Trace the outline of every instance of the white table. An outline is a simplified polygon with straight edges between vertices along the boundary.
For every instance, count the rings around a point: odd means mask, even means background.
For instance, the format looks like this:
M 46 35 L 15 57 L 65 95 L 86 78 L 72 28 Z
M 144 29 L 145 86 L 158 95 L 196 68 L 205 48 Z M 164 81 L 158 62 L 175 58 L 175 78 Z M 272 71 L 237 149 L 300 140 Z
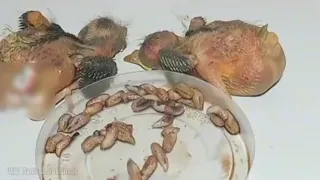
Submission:
M 269 23 L 269 29 L 277 32 L 287 56 L 287 68 L 281 81 L 277 86 L 264 96 L 255 98 L 234 98 L 246 114 L 251 122 L 256 138 L 256 156 L 250 178 L 252 180 L 269 180 L 273 179 L 286 180 L 292 180 L 313 179 L 318 176 L 317 167 L 320 159 L 318 154 L 320 150 L 317 140 L 319 136 L 317 127 L 320 123 L 315 113 L 320 109 L 315 107 L 318 99 L 317 94 L 320 90 L 319 85 L 319 60 L 318 55 L 320 44 L 320 28 L 319 12 L 320 2 L 315 0 L 301 1 L 270 1 L 244 0 L 240 1 L 188 0 L 173 1 L 165 0 L 160 1 L 150 0 L 144 1 L 140 0 L 132 1 L 123 0 L 113 1 L 80 1 L 64 1 L 60 0 L 46 1 L 25 1 L 12 0 L 1 3 L 0 10 L 0 24 L 4 27 L 5 23 L 16 29 L 17 17 L 23 12 L 29 9 L 38 9 L 56 18 L 58 23 L 66 30 L 76 34 L 89 20 L 100 15 L 111 15 L 129 24 L 129 45 L 125 52 L 120 54 L 117 61 L 120 73 L 141 70 L 137 66 L 124 63 L 122 58 L 134 49 L 145 35 L 157 30 L 166 29 L 181 33 L 183 30 L 180 21 L 184 15 L 194 16 L 201 15 L 206 17 L 210 20 L 221 19 L 239 19 L 258 24 Z M 11 111 L 0 115 L 1 148 L 0 163 L 0 180 L 36 180 L 38 176 L 8 176 L 7 167 L 18 167 L 35 168 L 34 161 L 34 151 L 38 133 L 43 123 L 30 121 L 20 112 Z

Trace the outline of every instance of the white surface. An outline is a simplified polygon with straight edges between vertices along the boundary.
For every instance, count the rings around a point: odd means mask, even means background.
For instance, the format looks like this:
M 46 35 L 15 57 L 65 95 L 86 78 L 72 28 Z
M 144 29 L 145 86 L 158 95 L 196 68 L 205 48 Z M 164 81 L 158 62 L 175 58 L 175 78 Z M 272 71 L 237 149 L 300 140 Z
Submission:
M 270 1 L 244 0 L 240 1 L 188 0 L 172 1 L 140 0 L 130 1 L 126 0 L 108 1 L 81 0 L 67 1 L 58 0 L 46 1 L 27 1 L 9 0 L 2 3 L 0 21 L 1 27 L 7 24 L 16 29 L 17 17 L 24 11 L 32 9 L 38 9 L 56 18 L 57 22 L 66 30 L 76 34 L 89 20 L 99 15 L 111 15 L 129 24 L 129 45 L 125 52 L 118 56 L 119 73 L 140 70 L 137 66 L 124 63 L 121 59 L 135 48 L 144 36 L 154 31 L 164 29 L 173 30 L 178 33 L 184 31 L 177 17 L 187 15 L 191 16 L 201 15 L 206 17 L 210 20 L 223 19 L 240 19 L 259 24 L 268 23 L 270 29 L 277 32 L 287 56 L 287 68 L 280 83 L 265 96 L 254 98 L 234 98 L 246 114 L 251 122 L 256 138 L 256 158 L 251 173 L 250 180 L 268 180 L 272 179 L 291 180 L 312 179 L 319 176 L 317 168 L 320 159 L 318 154 L 320 147 L 317 141 L 319 136 L 317 127 L 320 123 L 316 115 L 319 98 L 316 94 L 320 91 L 319 84 L 319 63 L 318 52 L 320 39 L 319 12 L 320 2 L 315 0 L 300 1 Z M 33 122 L 24 117 L 20 112 L 0 113 L 1 133 L 0 179 L 7 180 L 34 180 L 38 179 L 36 175 L 31 175 L 36 171 L 19 176 L 10 176 L 6 170 L 11 167 L 24 167 L 30 170 L 34 169 L 34 152 L 37 136 L 43 122 Z

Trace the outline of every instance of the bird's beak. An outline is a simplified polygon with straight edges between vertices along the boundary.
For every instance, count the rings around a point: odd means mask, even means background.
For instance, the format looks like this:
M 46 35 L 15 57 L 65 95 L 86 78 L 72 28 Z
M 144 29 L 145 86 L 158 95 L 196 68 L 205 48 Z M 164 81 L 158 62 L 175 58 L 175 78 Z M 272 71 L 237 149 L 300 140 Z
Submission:
M 136 50 L 134 51 L 130 54 L 125 57 L 124 60 L 126 62 L 138 65 L 146 71 L 150 71 L 153 69 L 149 67 L 148 67 L 143 64 L 142 63 L 139 58 L 138 56 L 139 52 L 139 50 Z
M 140 64 L 136 64 L 138 65 L 146 71 L 151 71 L 153 69 L 146 66 L 141 63 Z

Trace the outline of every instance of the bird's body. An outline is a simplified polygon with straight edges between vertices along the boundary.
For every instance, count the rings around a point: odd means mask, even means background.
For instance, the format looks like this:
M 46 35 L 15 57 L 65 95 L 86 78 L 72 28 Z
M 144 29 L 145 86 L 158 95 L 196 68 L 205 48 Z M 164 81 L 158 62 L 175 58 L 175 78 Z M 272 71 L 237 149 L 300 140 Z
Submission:
M 72 34 L 66 32 L 57 24 L 44 20 L 44 16 L 40 16 L 38 11 L 29 11 L 20 16 L 20 31 L 12 33 L 0 42 L 0 45 L 2 50 L 0 54 L 2 61 L 0 64 L 0 68 L 5 76 L 0 78 L 0 81 L 10 84 L 0 92 L 0 99 L 3 99 L 2 103 L 2 107 L 10 107 L 16 104 L 13 100 L 5 98 L 11 96 L 23 98 L 25 96 L 41 96 L 43 100 L 41 102 L 29 101 L 29 103 L 21 102 L 19 106 L 27 106 L 29 111 L 30 118 L 34 120 L 43 120 L 54 105 L 69 95 L 75 90 L 83 88 L 88 85 L 107 77 L 117 74 L 117 67 L 111 56 L 102 56 L 103 55 L 97 47 L 89 44 L 85 44 L 82 40 Z M 26 87 L 19 87 L 24 83 Z M 7 97 L 8 93 L 13 95 Z
M 201 18 L 195 17 L 191 23 L 185 37 L 179 37 L 177 42 L 173 45 L 167 46 L 157 51 L 159 53 L 153 55 L 158 57 L 157 63 L 153 63 L 153 69 L 161 67 L 162 69 L 190 74 L 198 77 L 212 84 L 227 94 L 238 96 L 254 96 L 263 94 L 275 84 L 281 77 L 286 65 L 286 59 L 282 48 L 279 42 L 276 34 L 267 30 L 267 26 L 260 27 L 246 23 L 240 20 L 228 21 L 214 21 L 208 24 Z M 146 51 L 142 45 L 139 51 Z M 132 60 L 133 55 L 125 57 Z M 160 38 L 159 44 L 166 44 L 161 42 Z M 141 57 L 135 56 L 136 60 Z M 150 47 L 155 49 L 160 47 Z M 163 42 L 167 42 L 164 38 Z

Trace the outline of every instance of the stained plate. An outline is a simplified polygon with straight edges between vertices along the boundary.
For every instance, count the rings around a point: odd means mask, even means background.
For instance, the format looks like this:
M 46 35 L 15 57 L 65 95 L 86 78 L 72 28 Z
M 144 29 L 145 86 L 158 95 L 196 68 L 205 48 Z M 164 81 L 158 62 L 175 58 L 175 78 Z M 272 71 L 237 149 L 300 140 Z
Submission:
M 204 111 L 195 110 L 187 108 L 185 113 L 174 121 L 174 125 L 180 128 L 177 142 L 172 152 L 168 154 L 169 164 L 169 171 L 165 174 L 159 165 L 156 171 L 150 179 L 182 180 L 199 178 L 200 174 L 202 180 L 244 180 L 247 178 L 254 155 L 254 139 L 252 131 L 248 121 L 241 109 L 228 97 L 211 85 L 203 81 L 193 77 L 177 73 L 162 71 L 144 71 L 118 75 L 101 81 L 86 88 L 86 97 L 79 92 L 71 96 L 76 108 L 71 113 L 76 114 L 82 112 L 89 97 L 93 97 L 102 92 L 112 94 L 124 88 L 124 84 L 138 85 L 144 83 L 150 83 L 157 87 L 170 88 L 173 83 L 183 82 L 191 86 L 198 88 L 204 95 L 205 101 L 205 106 Z M 107 178 L 116 177 L 120 180 L 127 180 L 128 178 L 126 167 L 127 159 L 132 158 L 141 168 L 146 157 L 151 154 L 150 146 L 152 142 L 162 143 L 161 130 L 153 129 L 150 127 L 155 121 L 161 118 L 161 114 L 157 113 L 153 110 L 149 109 L 140 113 L 133 113 L 130 104 L 123 104 L 110 108 L 106 109 L 94 116 L 86 126 L 79 130 L 80 134 L 64 152 L 61 157 L 57 158 L 55 154 L 45 154 L 44 148 L 47 138 L 56 133 L 58 127 L 57 124 L 59 118 L 62 114 L 67 112 L 67 105 L 62 103 L 51 115 L 44 124 L 39 135 L 36 150 L 36 162 L 37 168 L 41 170 L 39 174 L 40 179 L 49 180 L 106 180 Z M 134 125 L 133 135 L 136 139 L 136 145 L 131 145 L 118 142 L 110 149 L 102 152 L 99 147 L 95 149 L 90 153 L 84 154 L 81 149 L 81 144 L 84 139 L 95 131 L 101 129 L 107 124 L 113 121 L 114 118 Z M 206 108 L 212 104 L 217 104 L 227 108 L 231 111 L 238 120 L 241 128 L 241 134 L 234 136 L 230 135 L 223 129 L 215 127 L 211 122 L 205 112 Z M 101 89 L 102 84 L 109 84 L 109 90 Z

